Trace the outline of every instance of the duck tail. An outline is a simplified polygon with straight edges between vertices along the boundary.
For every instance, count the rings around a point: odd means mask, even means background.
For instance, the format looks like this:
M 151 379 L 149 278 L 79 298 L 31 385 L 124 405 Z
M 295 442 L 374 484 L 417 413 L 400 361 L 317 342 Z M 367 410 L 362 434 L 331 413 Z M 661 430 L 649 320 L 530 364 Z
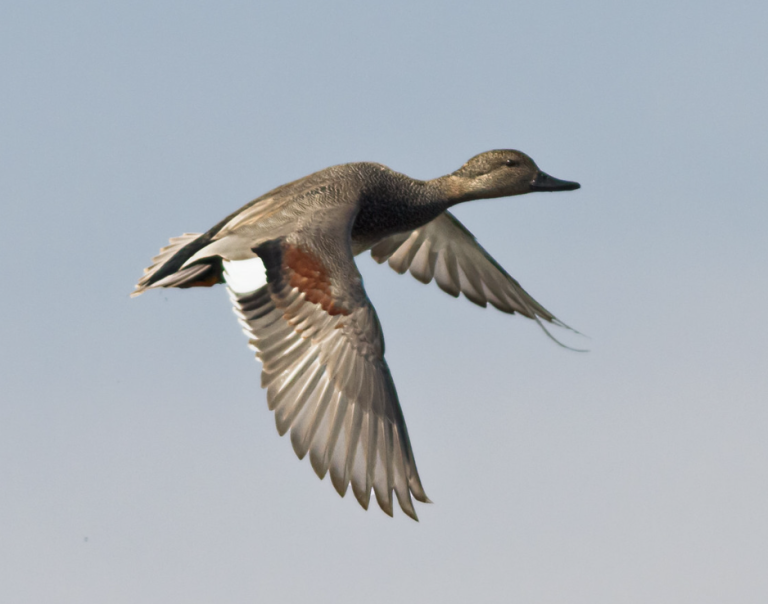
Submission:
M 168 246 L 161 248 L 159 254 L 152 259 L 152 264 L 144 270 L 144 274 L 137 284 L 136 288 L 131 297 L 138 296 L 146 290 L 152 288 L 167 287 L 183 288 L 198 287 L 210 287 L 223 281 L 222 260 L 219 256 L 207 258 L 183 268 L 184 263 L 198 251 L 211 242 L 209 234 L 186 233 L 179 237 L 171 238 Z

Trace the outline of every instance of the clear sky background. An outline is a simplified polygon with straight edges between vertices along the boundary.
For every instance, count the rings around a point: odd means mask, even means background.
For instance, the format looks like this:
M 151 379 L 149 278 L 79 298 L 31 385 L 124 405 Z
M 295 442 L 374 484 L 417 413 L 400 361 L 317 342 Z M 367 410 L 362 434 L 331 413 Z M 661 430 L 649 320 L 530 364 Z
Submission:
M 286 602 L 764 603 L 768 597 L 768 332 L 766 323 L 768 244 L 768 3 L 755 1 L 395 2 L 19 2 L 6 4 L 0 24 L 0 248 L 3 260 L 0 345 L 0 602 L 127 604 Z M 151 292 L 135 300 L 128 297 L 143 268 L 170 236 L 206 229 L 231 211 L 275 186 L 338 162 L 373 160 L 420 179 L 452 172 L 473 154 L 493 148 L 521 148 L 553 176 L 582 182 L 580 191 L 474 202 L 455 211 L 486 248 L 547 308 L 591 339 L 559 331 L 560 338 L 592 352 L 573 353 L 552 344 L 532 321 L 477 307 L 361 257 L 359 264 L 385 330 L 387 351 L 430 504 L 417 507 L 422 522 L 361 509 L 350 494 L 343 500 L 277 435 L 254 361 L 221 289 Z

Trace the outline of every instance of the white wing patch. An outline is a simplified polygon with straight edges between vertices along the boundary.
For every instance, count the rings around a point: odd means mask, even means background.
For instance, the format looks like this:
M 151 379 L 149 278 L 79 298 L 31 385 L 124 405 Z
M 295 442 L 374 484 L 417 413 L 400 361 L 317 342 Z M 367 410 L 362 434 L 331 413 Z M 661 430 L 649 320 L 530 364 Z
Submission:
M 267 282 L 266 271 L 263 263 L 260 258 L 256 257 L 248 260 L 232 261 L 223 261 L 225 281 L 231 290 L 238 294 L 242 294 L 252 292 L 264 286 Z

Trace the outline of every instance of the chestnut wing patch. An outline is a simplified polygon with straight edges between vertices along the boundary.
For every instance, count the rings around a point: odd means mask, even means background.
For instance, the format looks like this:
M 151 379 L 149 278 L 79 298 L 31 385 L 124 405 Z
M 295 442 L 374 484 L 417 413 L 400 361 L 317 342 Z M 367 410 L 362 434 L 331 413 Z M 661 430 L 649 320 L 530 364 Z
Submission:
M 349 311 L 335 305 L 331 289 L 330 277 L 324 264 L 312 253 L 296 245 L 284 244 L 282 268 L 290 273 L 290 285 L 303 293 L 307 301 L 320 305 L 329 315 L 334 316 L 340 314 L 348 315 Z

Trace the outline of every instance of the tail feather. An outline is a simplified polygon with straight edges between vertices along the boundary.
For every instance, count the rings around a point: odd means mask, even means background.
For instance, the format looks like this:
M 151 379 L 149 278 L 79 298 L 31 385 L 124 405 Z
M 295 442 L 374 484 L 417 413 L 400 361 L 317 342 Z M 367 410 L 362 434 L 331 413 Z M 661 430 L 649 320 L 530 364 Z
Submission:
M 159 287 L 170 287 L 183 288 L 205 286 L 209 287 L 222 281 L 222 264 L 221 259 L 217 257 L 207 258 L 204 262 L 196 263 L 183 269 L 181 268 L 185 261 L 210 242 L 210 238 L 206 234 L 186 233 L 181 236 L 171 238 L 168 246 L 163 247 L 158 254 L 152 260 L 152 264 L 144 270 L 144 274 L 137 284 L 132 297 L 138 296 L 147 289 Z

